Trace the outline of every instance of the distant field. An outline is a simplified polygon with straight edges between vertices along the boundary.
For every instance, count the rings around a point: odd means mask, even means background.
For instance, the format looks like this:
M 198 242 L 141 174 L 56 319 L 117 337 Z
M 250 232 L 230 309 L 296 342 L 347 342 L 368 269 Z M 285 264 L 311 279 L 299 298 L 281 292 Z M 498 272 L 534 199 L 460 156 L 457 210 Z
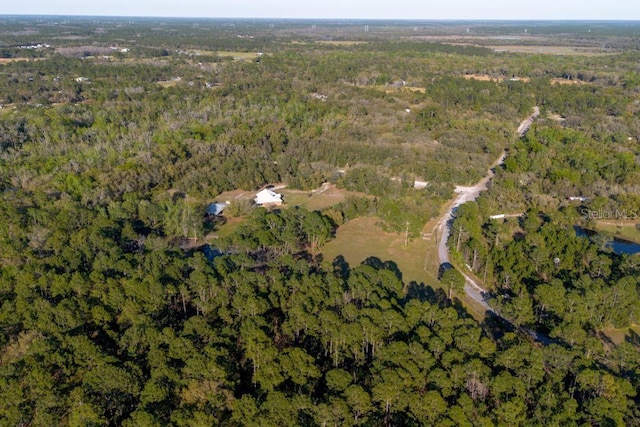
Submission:
M 250 60 L 254 59 L 258 57 L 258 52 L 251 52 L 229 51 L 218 51 L 214 52 L 217 56 L 222 57 L 231 57 L 236 60 Z
M 475 74 L 466 74 L 465 73 L 464 78 L 468 80 L 474 79 L 472 80 L 485 81 L 494 81 L 499 82 L 505 79 L 502 79 L 504 78 L 495 77 L 484 74 L 483 75 Z
M 636 222 L 621 222 L 619 223 L 607 221 L 597 221 L 596 224 L 597 224 L 596 229 L 599 231 L 603 231 L 608 233 L 615 237 L 616 237 L 634 242 L 640 243 L 640 231 L 636 227 Z
M 169 81 L 158 81 L 157 84 L 161 86 L 166 88 L 169 87 L 173 87 L 175 86 L 180 82 L 175 80 L 171 80 Z
M 421 93 L 426 93 L 426 88 L 413 86 L 402 86 L 398 87 L 386 86 L 376 86 L 376 88 L 384 91 L 388 93 L 390 93 L 400 91 L 407 91 Z
M 552 84 L 569 85 L 580 85 L 589 84 L 585 82 L 580 80 L 572 80 L 561 78 L 555 78 L 550 80 Z
M 391 260 L 396 263 L 403 274 L 403 281 L 407 284 L 412 281 L 425 284 L 434 288 L 439 287 L 438 279 L 430 272 L 425 270 L 425 257 L 428 248 L 432 246 L 431 242 L 418 238 L 411 241 L 407 247 L 403 247 L 404 237 L 398 234 L 385 232 L 377 225 L 378 219 L 369 217 L 355 219 L 343 225 L 338 229 L 336 238 L 325 245 L 322 249 L 322 253 L 326 262 L 332 262 L 338 255 L 342 255 L 352 267 L 358 265 L 367 258 L 373 256 L 385 261 Z
M 501 82 L 505 80 L 505 78 L 503 77 L 497 77 L 491 76 L 484 74 L 465 74 L 464 77 L 465 79 L 470 80 L 472 79 L 480 81 L 488 81 Z M 515 79 L 518 81 L 526 82 L 530 82 L 530 78 L 526 77 L 516 77 Z
M 317 41 L 316 43 L 331 45 L 338 46 L 349 46 L 363 44 L 368 43 L 364 41 Z
M 498 52 L 507 52 L 522 53 L 539 54 L 562 55 L 602 56 L 610 55 L 613 53 L 601 51 L 597 51 L 592 48 L 583 48 L 571 46 L 555 46 L 533 45 L 532 46 L 526 45 L 494 45 L 490 46 L 484 46 Z
M 0 64 L 6 64 L 12 62 L 26 61 L 30 59 L 28 58 L 0 58 Z
M 468 80 L 489 81 L 498 82 L 502 82 L 506 80 L 504 77 L 496 77 L 484 74 L 465 74 L 464 78 Z M 579 80 L 572 80 L 561 78 L 554 78 L 549 81 L 553 84 L 568 85 L 584 85 L 589 83 Z M 524 82 L 526 83 L 531 81 L 529 77 L 515 77 L 514 80 Z

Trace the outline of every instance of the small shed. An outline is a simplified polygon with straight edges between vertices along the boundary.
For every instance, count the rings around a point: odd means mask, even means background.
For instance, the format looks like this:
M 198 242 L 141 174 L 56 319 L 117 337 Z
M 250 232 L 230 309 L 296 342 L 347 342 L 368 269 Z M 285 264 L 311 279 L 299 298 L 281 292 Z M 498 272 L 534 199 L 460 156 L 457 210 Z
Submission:
M 214 202 L 209 205 L 206 210 L 206 214 L 212 216 L 218 216 L 222 214 L 223 210 L 227 207 L 228 203 L 220 203 Z

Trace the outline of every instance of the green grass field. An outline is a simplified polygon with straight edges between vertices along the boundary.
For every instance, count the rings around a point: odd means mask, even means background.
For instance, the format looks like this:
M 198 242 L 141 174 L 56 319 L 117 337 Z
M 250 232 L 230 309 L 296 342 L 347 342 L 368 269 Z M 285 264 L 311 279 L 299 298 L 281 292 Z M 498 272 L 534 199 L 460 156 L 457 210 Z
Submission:
M 367 197 L 365 195 L 336 188 L 335 185 L 326 185 L 312 191 L 291 190 L 285 188 L 277 191 L 282 193 L 287 206 L 301 206 L 311 211 L 316 210 L 322 210 L 344 201 L 350 195 Z
M 256 59 L 258 56 L 257 52 L 230 51 L 218 51 L 214 53 L 221 57 L 231 57 L 235 60 L 249 60 Z M 210 54 L 214 52 L 209 52 Z
M 636 227 L 636 222 L 622 222 L 616 223 L 608 221 L 597 221 L 597 231 L 603 231 L 610 234 L 615 237 L 627 240 L 634 242 L 640 243 L 640 231 Z
M 506 44 L 502 45 L 484 46 L 496 51 L 500 51 L 517 53 L 536 54 L 559 55 L 595 56 L 600 56 L 611 55 L 613 52 L 607 52 L 602 49 L 592 48 L 584 48 L 572 46 L 568 46 L 528 45 L 509 45 Z
M 425 258 L 428 262 L 434 258 L 427 250 L 434 246 L 430 241 L 419 238 L 413 239 L 405 248 L 404 243 L 404 237 L 398 234 L 384 232 L 377 224 L 378 218 L 357 218 L 338 228 L 336 238 L 325 245 L 322 249 L 322 253 L 326 262 L 330 263 L 339 255 L 343 256 L 351 267 L 358 265 L 367 258 L 373 256 L 385 261 L 389 260 L 395 262 L 403 275 L 403 281 L 407 284 L 413 280 L 435 288 L 440 286 L 429 265 L 425 271 Z
M 227 218 L 225 223 L 219 226 L 219 227 L 212 235 L 216 238 L 220 238 L 230 236 L 244 221 L 244 217 L 238 217 L 236 218 Z
M 604 328 L 600 331 L 609 338 L 613 343 L 617 345 L 623 342 L 628 338 L 631 338 L 633 335 L 636 339 L 640 334 L 640 325 L 633 325 L 628 328 Z

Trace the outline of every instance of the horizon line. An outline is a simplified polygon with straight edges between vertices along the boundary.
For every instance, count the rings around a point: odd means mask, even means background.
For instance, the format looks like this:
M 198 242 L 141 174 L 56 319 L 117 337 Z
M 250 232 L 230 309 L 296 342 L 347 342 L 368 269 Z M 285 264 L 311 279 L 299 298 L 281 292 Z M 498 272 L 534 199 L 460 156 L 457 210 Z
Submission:
M 27 14 L 14 13 L 8 14 L 4 14 L 0 13 L 0 17 L 12 17 L 35 18 L 44 17 L 51 18 L 55 17 L 74 18 L 123 18 L 128 19 L 132 18 L 145 19 L 182 19 L 205 20 L 221 20 L 225 19 L 234 20 L 253 20 L 308 21 L 373 21 L 388 22 L 392 21 L 421 22 L 441 22 L 445 21 L 452 22 L 636 22 L 640 23 L 640 18 L 609 18 L 605 19 L 591 18 L 377 18 L 327 17 L 250 17 L 228 16 L 186 16 L 164 15 L 101 15 L 79 14 L 35 14 L 31 13 Z

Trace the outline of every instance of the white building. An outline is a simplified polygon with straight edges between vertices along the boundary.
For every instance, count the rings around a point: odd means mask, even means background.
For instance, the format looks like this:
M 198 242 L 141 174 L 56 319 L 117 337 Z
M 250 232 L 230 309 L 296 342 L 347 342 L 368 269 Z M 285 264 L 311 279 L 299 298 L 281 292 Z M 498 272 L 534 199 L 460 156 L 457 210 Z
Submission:
M 283 202 L 282 195 L 275 192 L 269 189 L 264 189 L 257 193 L 255 199 L 254 197 L 254 201 L 258 206 L 269 205 L 273 205 L 280 206 Z

